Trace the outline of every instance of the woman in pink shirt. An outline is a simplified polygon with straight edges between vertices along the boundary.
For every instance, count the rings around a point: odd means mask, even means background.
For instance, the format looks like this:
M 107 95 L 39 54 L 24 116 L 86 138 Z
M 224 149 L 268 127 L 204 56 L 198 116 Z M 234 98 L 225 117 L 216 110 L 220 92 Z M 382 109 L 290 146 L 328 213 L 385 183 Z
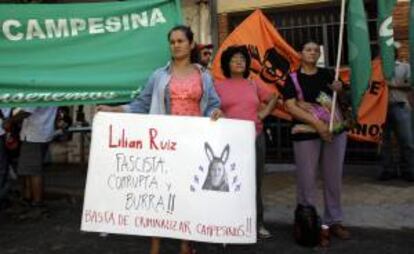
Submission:
M 221 101 L 221 109 L 226 117 L 236 119 L 249 120 L 255 122 L 256 132 L 256 160 L 257 216 L 258 238 L 270 238 L 271 234 L 265 228 L 263 222 L 263 205 L 261 193 L 261 188 L 265 162 L 265 141 L 263 133 L 263 119 L 272 112 L 277 103 L 277 96 L 258 84 L 257 81 L 249 80 L 250 68 L 249 70 L 251 60 L 246 46 L 230 46 L 221 54 L 221 68 L 226 79 L 217 83 L 215 87 Z
M 118 106 L 110 106 L 102 105 L 98 106 L 98 111 L 123 112 L 178 115 L 191 116 L 208 116 L 215 121 L 223 114 L 219 108 L 220 102 L 213 85 L 213 81 L 209 73 L 203 69 L 200 65 L 195 64 L 197 52 L 195 48 L 194 35 L 190 28 L 186 26 L 180 25 L 171 29 L 168 35 L 171 57 L 171 61 L 164 67 L 158 69 L 153 73 L 144 89 L 136 99 L 129 104 Z M 191 246 L 188 240 L 181 241 L 180 254 L 193 254 L 195 250 Z M 152 237 L 150 254 L 160 254 L 160 238 Z

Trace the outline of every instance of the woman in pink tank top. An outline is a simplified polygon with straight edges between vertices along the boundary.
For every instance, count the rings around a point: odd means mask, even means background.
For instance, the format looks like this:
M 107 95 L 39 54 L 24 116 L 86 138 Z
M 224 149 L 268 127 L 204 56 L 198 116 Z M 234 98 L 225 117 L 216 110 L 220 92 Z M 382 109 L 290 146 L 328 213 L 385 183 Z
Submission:
M 189 27 L 185 26 L 176 26 L 170 30 L 168 37 L 172 59 L 168 65 L 155 71 L 152 77 L 154 81 L 150 81 L 134 102 L 125 105 L 112 107 L 101 105 L 97 107 L 98 111 L 122 112 L 153 113 L 192 116 L 208 116 L 215 120 L 222 116 L 219 99 L 214 89 L 211 76 L 207 73 L 199 66 L 195 64 L 196 60 L 197 52 L 193 38 L 193 33 Z M 191 246 L 189 241 L 183 240 L 181 243 L 180 254 L 192 254 L 196 252 Z M 156 237 L 152 237 L 150 254 L 160 254 L 160 238 Z M 154 98 L 153 95 L 158 88 L 166 91 L 164 98 Z M 158 106 L 165 103 L 154 103 L 154 101 L 161 102 L 167 101 L 165 109 Z M 169 80 L 167 84 L 161 84 L 164 80 Z
M 170 100 L 171 114 L 174 115 L 199 116 L 201 116 L 200 104 L 200 100 L 202 95 L 202 87 L 200 74 L 196 71 L 193 72 L 184 77 L 180 77 L 173 75 L 171 79 L 169 84 L 170 92 Z

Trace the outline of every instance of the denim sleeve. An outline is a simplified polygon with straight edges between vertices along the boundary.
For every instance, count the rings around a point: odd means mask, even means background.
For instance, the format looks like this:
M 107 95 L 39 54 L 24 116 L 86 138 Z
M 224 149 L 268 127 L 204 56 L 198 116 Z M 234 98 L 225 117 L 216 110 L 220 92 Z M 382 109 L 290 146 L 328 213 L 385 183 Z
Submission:
M 128 104 L 123 105 L 122 107 L 126 113 L 147 113 L 150 111 L 150 107 L 151 103 L 155 80 L 156 76 L 154 72 L 150 77 L 147 83 L 144 88 L 136 98 Z
M 219 109 L 221 103 L 216 91 L 214 87 L 214 85 L 212 77 L 209 75 L 208 75 L 206 87 L 207 87 L 207 106 L 205 112 L 205 116 L 210 116 L 215 109 Z

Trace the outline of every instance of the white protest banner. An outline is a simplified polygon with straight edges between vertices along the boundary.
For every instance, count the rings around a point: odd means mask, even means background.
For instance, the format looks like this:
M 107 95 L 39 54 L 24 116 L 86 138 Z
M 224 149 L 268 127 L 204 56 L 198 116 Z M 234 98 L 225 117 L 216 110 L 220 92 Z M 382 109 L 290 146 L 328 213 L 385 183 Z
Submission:
M 224 119 L 213 121 L 209 118 L 110 113 L 98 113 L 95 117 L 93 124 L 92 140 L 81 227 L 83 231 L 166 237 L 198 241 L 222 243 L 256 243 L 255 178 L 255 131 L 253 122 Z

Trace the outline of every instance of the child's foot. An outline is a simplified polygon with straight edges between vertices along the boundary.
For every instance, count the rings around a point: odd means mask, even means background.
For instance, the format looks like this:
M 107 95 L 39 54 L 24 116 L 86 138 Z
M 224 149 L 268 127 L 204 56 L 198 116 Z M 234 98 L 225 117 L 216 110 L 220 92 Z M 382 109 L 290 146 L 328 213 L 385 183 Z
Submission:
M 160 238 L 154 237 L 153 237 L 151 239 L 151 245 L 150 254 L 159 254 L 160 250 Z
M 195 248 L 193 248 L 192 244 L 190 242 L 186 241 L 182 241 L 181 245 L 181 249 L 180 254 L 196 254 L 196 252 Z

